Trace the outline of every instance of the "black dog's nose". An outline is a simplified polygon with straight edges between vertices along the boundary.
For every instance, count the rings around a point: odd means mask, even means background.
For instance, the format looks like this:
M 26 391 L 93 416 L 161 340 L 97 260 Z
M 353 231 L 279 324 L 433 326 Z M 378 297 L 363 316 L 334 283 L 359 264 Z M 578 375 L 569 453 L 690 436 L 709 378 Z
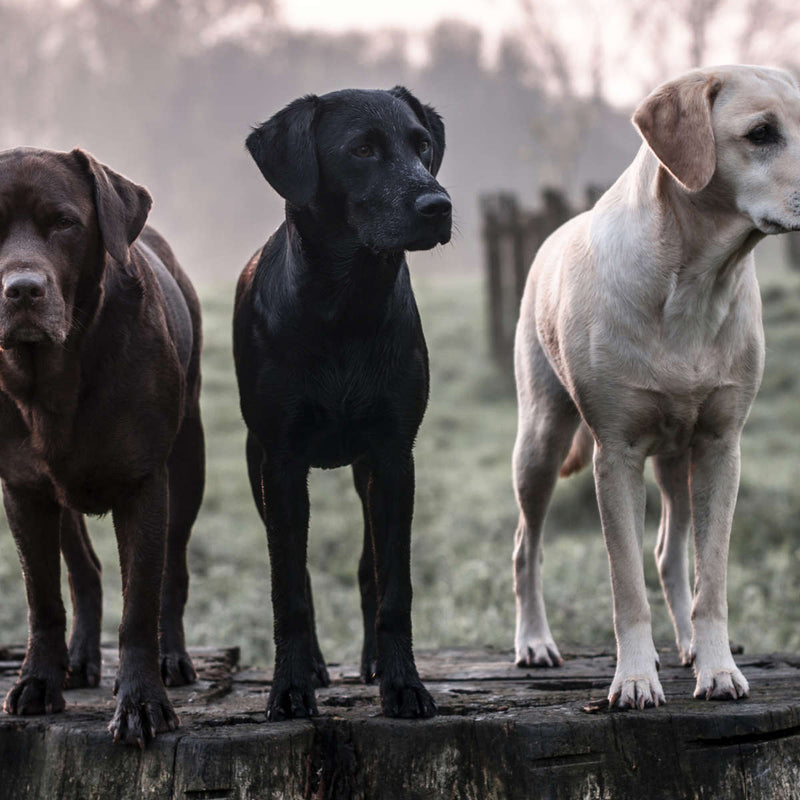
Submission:
M 443 217 L 450 214 L 452 206 L 450 199 L 446 195 L 439 193 L 422 195 L 416 199 L 415 204 L 416 211 L 423 216 L 431 218 L 439 217 Z
M 15 303 L 32 303 L 46 295 L 46 276 L 31 272 L 17 272 L 5 276 L 2 284 L 4 297 Z

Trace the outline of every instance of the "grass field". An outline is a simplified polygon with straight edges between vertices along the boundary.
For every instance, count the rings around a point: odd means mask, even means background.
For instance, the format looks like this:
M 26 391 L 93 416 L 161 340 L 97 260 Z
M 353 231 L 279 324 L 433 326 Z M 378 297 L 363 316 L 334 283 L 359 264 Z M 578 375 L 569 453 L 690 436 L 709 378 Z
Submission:
M 423 279 L 415 273 L 415 285 L 431 355 L 432 375 L 431 401 L 416 447 L 417 491 L 413 541 L 414 623 L 416 647 L 481 644 L 509 647 L 513 642 L 514 608 L 511 580 L 511 549 L 517 514 L 510 483 L 510 454 L 516 429 L 516 407 L 511 383 L 488 362 L 484 338 L 483 287 L 479 279 Z M 800 650 L 800 285 L 800 275 L 783 269 L 773 245 L 759 257 L 768 345 L 767 372 L 744 437 L 742 486 L 735 520 L 729 578 L 731 636 L 750 650 Z M 231 285 L 203 289 L 205 332 L 203 408 L 207 435 L 208 475 L 205 499 L 190 545 L 191 591 L 186 617 L 189 644 L 241 644 L 244 662 L 267 663 L 272 657 L 271 613 L 266 540 L 251 501 L 244 465 L 244 429 L 239 415 L 230 344 Z M 549 518 L 545 546 L 544 579 L 551 626 L 557 641 L 565 646 L 607 643 L 613 639 L 609 578 L 590 470 L 559 484 Z M 356 571 L 362 536 L 360 509 L 348 470 L 312 473 L 310 559 L 321 645 L 329 661 L 353 660 L 360 650 L 361 628 Z M 14 546 L 3 519 L 0 535 L 0 625 L 3 643 L 24 640 L 26 630 L 24 593 Z M 105 604 L 104 639 L 115 640 L 122 601 L 114 538 L 109 518 L 89 521 L 94 543 L 104 565 Z M 650 480 L 645 565 L 656 639 L 673 640 L 652 557 L 659 511 L 658 496 Z

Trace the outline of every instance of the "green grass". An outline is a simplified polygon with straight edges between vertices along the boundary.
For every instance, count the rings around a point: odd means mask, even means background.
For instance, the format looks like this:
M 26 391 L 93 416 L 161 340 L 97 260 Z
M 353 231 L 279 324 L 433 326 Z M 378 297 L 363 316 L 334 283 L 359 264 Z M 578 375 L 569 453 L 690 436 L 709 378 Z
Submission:
M 417 485 L 413 543 L 414 625 L 416 647 L 481 644 L 509 647 L 513 642 L 514 608 L 511 578 L 511 549 L 517 514 L 510 481 L 510 455 L 516 428 L 516 405 L 510 380 L 494 368 L 485 354 L 483 284 L 477 279 L 422 279 L 417 275 L 415 285 L 430 351 L 432 370 L 431 402 L 416 447 Z M 762 256 L 768 350 L 766 376 L 744 436 L 742 486 L 735 522 L 729 576 L 731 636 L 750 650 L 800 650 L 800 405 L 797 400 L 800 383 L 800 275 L 786 272 L 771 249 Z M 207 435 L 208 475 L 205 499 L 190 545 L 191 591 L 186 617 L 189 644 L 241 644 L 246 662 L 268 663 L 272 656 L 272 620 L 266 540 L 251 500 L 245 472 L 243 424 L 240 419 L 230 345 L 231 285 L 204 290 L 205 332 L 203 409 Z M 611 642 L 613 633 L 607 561 L 595 505 L 590 470 L 559 484 L 549 517 L 545 545 L 544 579 L 551 626 L 557 641 L 578 646 Z M 312 509 L 309 554 L 322 650 L 331 662 L 356 658 L 360 648 L 361 626 L 356 573 L 362 538 L 361 510 L 347 469 L 313 473 L 310 485 Z M 24 640 L 26 627 L 24 592 L 12 539 L 3 522 L 0 537 L 0 623 L 3 642 Z M 115 542 L 109 519 L 90 521 L 93 539 L 104 566 L 105 607 L 104 639 L 114 640 L 122 606 Z M 644 563 L 657 640 L 673 639 L 652 557 L 658 514 L 658 496 L 650 480 Z

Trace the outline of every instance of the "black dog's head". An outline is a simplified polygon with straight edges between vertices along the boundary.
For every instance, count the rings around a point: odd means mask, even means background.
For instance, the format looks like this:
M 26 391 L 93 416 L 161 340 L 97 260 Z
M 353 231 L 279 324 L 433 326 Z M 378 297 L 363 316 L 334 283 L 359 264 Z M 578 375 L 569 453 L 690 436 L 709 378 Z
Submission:
M 399 86 L 389 91 L 345 90 L 296 100 L 252 132 L 245 144 L 267 180 L 289 204 L 344 223 L 364 246 L 377 251 L 420 250 L 448 242 L 451 234 L 451 204 L 448 194 L 435 179 L 442 160 L 445 145 L 444 126 L 438 114 L 429 106 L 422 105 L 408 90 Z
M 150 208 L 151 199 L 147 191 L 99 163 L 87 153 L 76 149 L 69 153 L 21 148 L 0 153 L 0 346 L 6 349 L 27 343 L 64 344 L 70 329 L 77 295 L 97 296 L 107 251 L 124 269 L 129 259 L 129 246 L 140 233 Z

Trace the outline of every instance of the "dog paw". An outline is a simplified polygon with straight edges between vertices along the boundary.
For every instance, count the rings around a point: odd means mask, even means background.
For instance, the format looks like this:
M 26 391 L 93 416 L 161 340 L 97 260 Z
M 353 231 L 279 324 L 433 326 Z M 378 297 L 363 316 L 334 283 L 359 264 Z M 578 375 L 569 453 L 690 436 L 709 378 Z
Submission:
M 276 677 L 271 687 L 266 710 L 266 716 L 269 721 L 280 721 L 289 719 L 306 718 L 318 715 L 314 689 L 311 677 L 306 681 L 292 681 Z
M 381 685 L 381 703 L 383 714 L 388 717 L 408 719 L 433 717 L 437 712 L 437 707 L 432 697 L 419 680 L 417 680 L 401 685 Z
M 184 649 L 168 652 L 162 652 L 160 657 L 161 667 L 161 676 L 165 686 L 176 687 L 194 683 L 197 679 L 197 675 L 190 657 Z
M 618 671 L 611 686 L 609 693 L 609 705 L 623 710 L 650 707 L 655 707 L 665 704 L 665 697 L 659 680 L 656 673 L 656 664 L 654 668 L 643 673 L 637 674 L 622 674 Z
M 555 643 L 552 639 L 530 639 L 521 644 L 517 643 L 515 664 L 519 667 L 556 667 L 563 665 L 563 660 Z
M 152 741 L 158 733 L 172 731 L 179 727 L 179 719 L 163 689 L 136 688 L 129 691 L 119 690 L 115 715 L 108 727 L 115 743 L 135 745 L 142 749 Z
M 709 669 L 698 670 L 696 687 L 694 693 L 694 698 L 710 700 L 736 700 L 749 696 L 749 686 L 746 679 L 736 666 L 731 668 Z
M 28 715 L 49 714 L 63 711 L 65 707 L 65 702 L 62 692 L 63 673 L 41 676 L 28 673 L 22 676 L 7 694 L 4 704 L 4 709 L 6 713 L 14 715 Z
M 375 681 L 377 670 L 377 661 L 370 655 L 362 656 L 360 671 L 360 678 L 362 682 L 367 685 L 372 685 Z
M 69 654 L 69 665 L 64 684 L 64 689 L 93 688 L 99 686 L 101 678 L 101 655 L 99 646 L 90 646 L 70 647 Z
M 331 682 L 329 672 L 325 663 L 320 656 L 319 660 L 315 658 L 312 670 L 312 683 L 315 688 L 324 688 L 329 686 Z
M 678 642 L 678 649 L 681 665 L 687 667 L 691 666 L 695 660 L 695 648 L 688 642 Z

